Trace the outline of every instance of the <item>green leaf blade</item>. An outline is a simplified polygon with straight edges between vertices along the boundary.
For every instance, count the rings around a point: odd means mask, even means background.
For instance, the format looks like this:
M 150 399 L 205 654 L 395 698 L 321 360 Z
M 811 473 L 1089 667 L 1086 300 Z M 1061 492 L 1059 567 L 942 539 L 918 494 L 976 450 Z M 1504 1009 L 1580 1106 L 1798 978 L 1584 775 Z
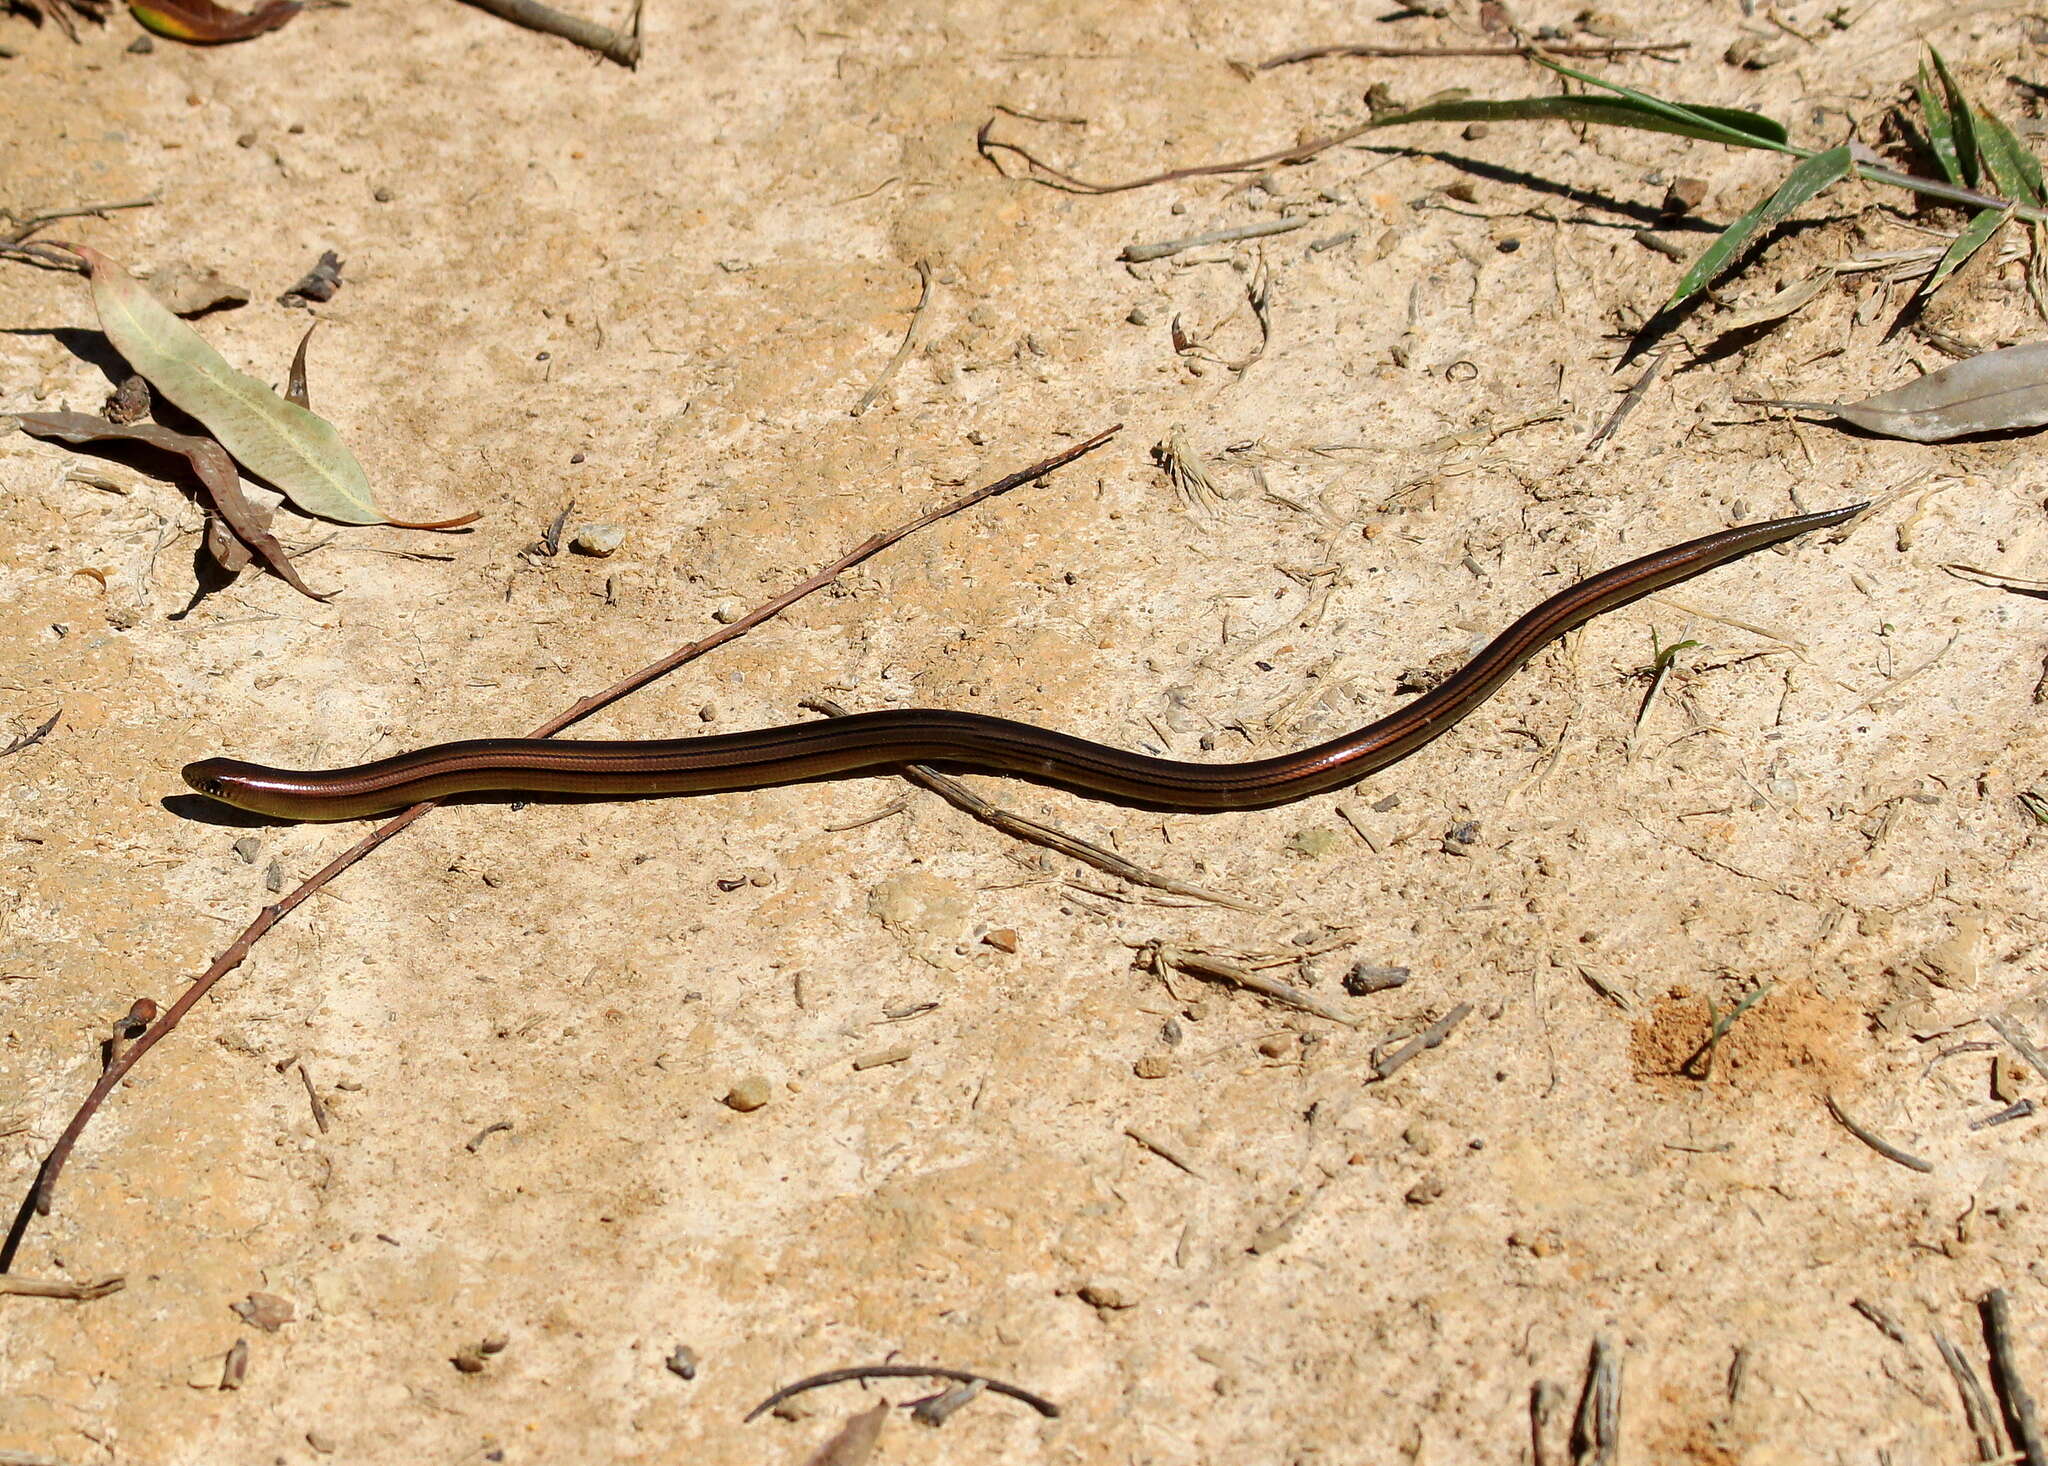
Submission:
M 1434 103 L 1373 121 L 1374 128 L 1414 123 L 1525 120 L 1555 120 L 1613 126 L 1666 133 L 1735 146 L 1772 147 L 1784 141 L 1785 132 L 1781 125 L 1760 115 L 1732 109 L 1649 107 L 1629 98 L 1574 95 L 1495 100 L 1465 100 Z
M 1915 90 L 1927 129 L 1927 145 L 1946 181 L 1961 186 L 1964 182 L 1955 144 L 1953 125 L 1945 105 L 1937 90 L 1937 84 L 1923 59 L 1915 84 Z
M 1852 167 L 1851 151 L 1846 145 L 1819 153 L 1800 162 L 1771 197 L 1743 215 L 1727 228 L 1688 270 L 1663 308 L 1668 311 L 1706 287 L 1730 267 L 1741 250 L 1760 233 L 1773 226 L 1826 187 L 1846 176 Z
M 1973 118 L 1973 109 L 1946 64 L 1939 50 L 1930 46 L 1929 51 L 1946 100 L 1946 115 L 1953 139 L 1954 150 L 1964 185 L 1973 189 L 1977 187 L 1980 176 L 1980 149 Z
M 1953 241 L 1917 295 L 1922 302 L 1931 298 L 1951 276 L 1976 253 L 2011 215 L 2009 210 L 1984 209 L 1979 211 Z
M 2003 122 L 1987 113 L 1977 112 L 1973 118 L 1983 162 L 2003 195 L 2025 204 L 2038 207 L 2043 202 L 2043 179 L 2039 160 Z
M 1754 113 L 1717 107 L 1674 104 L 1622 84 L 1573 69 L 1539 54 L 1531 58 L 1556 73 L 1612 93 L 1643 109 L 1695 130 L 1685 135 L 1707 136 L 1732 146 L 1763 147 L 1778 151 L 1802 152 L 1789 146 L 1784 125 Z
M 71 246 L 89 265 L 92 296 L 105 334 L 121 355 L 165 397 L 204 425 L 245 469 L 271 483 L 304 512 L 348 524 L 387 523 L 388 517 L 376 507 L 364 470 L 330 423 L 282 398 L 263 383 L 239 371 L 112 260 L 94 249 Z

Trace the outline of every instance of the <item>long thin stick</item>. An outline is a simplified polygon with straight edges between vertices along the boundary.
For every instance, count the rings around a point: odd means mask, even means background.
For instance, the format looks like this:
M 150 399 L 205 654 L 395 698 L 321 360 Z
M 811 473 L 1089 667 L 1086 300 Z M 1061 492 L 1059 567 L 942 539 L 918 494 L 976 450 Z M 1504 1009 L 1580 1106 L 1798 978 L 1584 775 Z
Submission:
M 103 1073 L 46 1158 L 0 1252 L 0 1274 L 9 1270 L 32 1215 L 48 1215 L 54 1184 L 82 1132 L 103 1101 L 140 1059 L 224 976 L 241 964 L 257 941 L 289 913 L 342 872 L 437 807 L 439 801 L 425 801 L 402 812 L 335 859 L 279 901 L 266 907 L 198 979 Z M 581 701 L 537 728 L 529 737 L 546 738 L 739 636 L 829 584 L 849 569 L 932 523 L 1043 477 L 1106 443 L 1123 427 L 1119 423 L 1066 450 L 870 538 L 821 571 L 715 633 Z
M 630 69 L 636 68 L 641 58 L 640 9 L 636 4 L 632 25 L 616 31 L 584 18 L 567 14 L 534 0 L 465 0 L 470 4 L 519 26 L 564 38 Z
M 1994 1288 L 1981 1300 L 1981 1314 L 1990 1357 L 1993 1382 L 1999 1394 L 2012 1440 L 2023 1456 L 2025 1466 L 2048 1466 L 2048 1447 L 2044 1442 L 2034 1402 L 2020 1373 L 2014 1354 L 2009 1302 L 2004 1288 Z
M 1506 45 L 1463 47 L 1405 47 L 1364 43 L 1327 45 L 1277 55 L 1259 63 L 1257 70 L 1264 71 L 1287 65 L 1333 57 L 1356 57 L 1381 59 L 1491 57 L 1528 57 L 1536 49 L 1526 45 Z M 1542 54 L 1578 57 L 1593 57 L 1690 49 L 1691 41 L 1668 42 L 1624 42 L 1561 44 L 1543 43 Z

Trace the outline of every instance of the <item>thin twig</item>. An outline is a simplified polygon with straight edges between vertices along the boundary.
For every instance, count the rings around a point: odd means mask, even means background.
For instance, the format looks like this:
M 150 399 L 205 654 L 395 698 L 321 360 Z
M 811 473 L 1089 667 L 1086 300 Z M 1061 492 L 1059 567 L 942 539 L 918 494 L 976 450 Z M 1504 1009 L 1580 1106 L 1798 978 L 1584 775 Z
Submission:
M 912 352 L 919 328 L 932 297 L 932 273 L 927 261 L 919 260 L 915 266 L 921 282 L 921 292 L 902 341 L 882 372 L 850 411 L 850 416 L 859 417 L 871 408 Z
M 1316 996 L 1218 957 L 1156 941 L 1145 945 L 1142 959 L 1163 976 L 1165 968 L 1170 966 L 1198 975 L 1222 979 L 1277 1002 L 1353 1028 L 1360 1023 Z
M 1283 66 L 1332 57 L 1355 57 L 1385 59 L 1485 57 L 1528 57 L 1539 48 L 1525 45 L 1461 47 L 1405 47 L 1363 43 L 1326 45 L 1277 55 L 1259 63 L 1256 70 L 1263 71 Z M 1692 43 L 1688 41 L 1666 42 L 1623 42 L 1556 44 L 1544 43 L 1540 49 L 1543 54 L 1556 56 L 1591 57 L 1647 53 L 1689 49 Z
M 2022 1455 L 2026 1466 L 2048 1466 L 2048 1450 L 2044 1445 L 2033 1399 L 2027 1390 L 2014 1355 L 2008 1298 L 2003 1288 L 1993 1288 L 1981 1302 L 1981 1315 L 1990 1358 L 1993 1384 L 1998 1393 L 2011 1439 Z
M 89 1283 L 81 1283 L 64 1280 L 40 1280 L 0 1275 L 0 1295 L 28 1296 L 76 1301 L 91 1301 L 121 1290 L 125 1285 L 125 1276 L 117 1275 Z
M 1903 1151 L 1885 1141 L 1853 1120 L 1831 1095 L 1824 1096 L 1826 1106 L 1833 1117 L 1856 1138 L 1884 1157 L 1921 1173 L 1933 1173 L 1934 1167 L 1932 1163 Z
M 2025 1032 L 2005 1013 L 1986 1014 L 1985 1022 L 2034 1069 L 2041 1078 L 2048 1081 L 2048 1058 L 2032 1042 Z
M 324 1135 L 329 1132 L 330 1124 L 326 1106 L 318 1093 L 304 1063 L 296 1066 L 309 1100 L 312 1114 L 319 1132 Z
M 1133 883 L 1245 911 L 1264 909 L 1256 904 L 1148 870 L 1111 851 L 988 802 L 956 780 L 918 763 L 898 770 L 904 778 L 935 793 L 974 818 L 1014 838 L 1042 845 Z M 846 709 L 829 699 L 814 697 L 803 699 L 799 706 L 833 717 L 849 716 Z M 882 816 L 877 815 L 850 825 L 827 828 L 850 829 Z
M 1903 1324 L 1880 1306 L 1867 1300 L 1858 1298 L 1851 1300 L 1851 1307 L 1871 1322 L 1896 1343 L 1905 1346 L 1910 1346 L 1910 1339 Z
M 1993 1408 L 1976 1373 L 1954 1343 L 1937 1331 L 1932 1334 L 1937 1349 L 1955 1381 L 1967 1423 L 1975 1441 L 1980 1462 L 1995 1462 L 2003 1456 L 2004 1449 Z
M 92 1115 L 128 1072 L 220 979 L 244 962 L 254 944 L 282 919 L 340 874 L 439 805 L 432 799 L 413 806 L 376 829 L 277 902 L 267 907 L 120 1058 L 105 1070 L 44 1161 L 0 1251 L 0 1274 L 9 1270 L 32 1215 L 47 1215 L 56 1179 Z M 1104 444 L 1122 428 L 1119 423 L 1070 448 L 870 538 L 821 571 L 716 632 L 627 677 L 542 724 L 529 737 L 544 739 L 753 629 L 801 599 L 828 586 L 849 569 L 932 523 L 1043 477 Z
M 1374 1066 L 1373 1080 L 1383 1081 L 1422 1053 L 1440 1046 L 1472 1010 L 1471 1003 L 1461 1003 L 1395 1050 L 1382 1057 Z
M 1376 125 L 1370 121 L 1343 131 L 1274 152 L 1236 161 L 1170 170 L 1130 180 L 1105 184 L 1087 181 L 1050 166 L 1017 145 L 993 139 L 989 134 L 997 121 L 993 117 L 977 133 L 977 151 L 1000 171 L 993 153 L 998 150 L 1013 154 L 1030 167 L 1047 176 L 1033 181 L 1072 192 L 1088 194 L 1116 193 L 1189 178 L 1259 171 L 1268 167 L 1302 162 L 1371 131 Z
M 1259 221 L 1217 230 L 1199 235 L 1152 243 L 1126 246 L 1118 256 L 1119 261 L 1127 263 L 1142 263 L 1168 257 L 1191 249 L 1270 236 L 1302 228 L 1311 221 L 1305 216 Z
M 630 69 L 636 69 L 642 55 L 641 8 L 636 4 L 630 25 L 616 31 L 584 18 L 566 14 L 536 0 L 466 0 L 466 2 L 519 26 L 563 38 Z
M 871 1378 L 942 1378 L 968 1383 L 982 1382 L 990 1393 L 1005 1395 L 1028 1405 L 1046 1418 L 1058 1418 L 1061 1412 L 1058 1406 L 1033 1393 L 984 1375 L 946 1367 L 882 1364 L 838 1369 L 811 1376 L 779 1389 L 748 1412 L 742 1423 L 749 1423 L 782 1402 L 802 1392 L 838 1383 Z
M 1659 350 L 1651 353 L 1644 370 L 1623 395 L 1622 399 L 1602 426 L 1588 442 L 1582 453 L 1582 457 L 1592 454 L 1612 438 L 1625 420 L 1641 403 L 1648 389 L 1662 371 L 1670 355 L 1669 350 Z
M 153 196 L 132 200 L 86 205 L 45 212 L 19 219 L 4 210 L 0 210 L 15 222 L 15 227 L 3 242 L 13 245 L 21 245 L 37 230 L 49 223 L 77 217 L 104 217 L 110 212 L 155 206 L 160 201 Z
M 1206 1179 L 1201 1170 L 1166 1143 L 1133 1127 L 1126 1126 L 1124 1134 L 1143 1148 L 1165 1160 L 1188 1175 L 1197 1179 Z

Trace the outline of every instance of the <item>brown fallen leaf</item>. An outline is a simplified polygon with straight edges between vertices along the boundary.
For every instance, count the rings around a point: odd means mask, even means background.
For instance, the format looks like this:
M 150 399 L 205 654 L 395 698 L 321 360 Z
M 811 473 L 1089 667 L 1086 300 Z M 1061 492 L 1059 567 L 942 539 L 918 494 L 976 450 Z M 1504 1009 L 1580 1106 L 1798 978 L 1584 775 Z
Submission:
M 122 440 L 137 441 L 184 458 L 199 479 L 219 519 L 278 576 L 310 598 L 326 601 L 332 596 L 314 591 L 301 579 L 280 542 L 268 531 L 268 511 L 259 511 L 243 493 L 233 461 L 218 442 L 148 423 L 120 424 L 86 414 L 57 412 L 14 414 L 22 430 L 34 436 L 76 443 Z
M 131 12 L 144 27 L 164 37 L 194 44 L 218 44 L 246 39 L 283 26 L 304 9 L 299 0 L 266 0 L 250 13 L 229 10 L 209 0 L 131 0 Z

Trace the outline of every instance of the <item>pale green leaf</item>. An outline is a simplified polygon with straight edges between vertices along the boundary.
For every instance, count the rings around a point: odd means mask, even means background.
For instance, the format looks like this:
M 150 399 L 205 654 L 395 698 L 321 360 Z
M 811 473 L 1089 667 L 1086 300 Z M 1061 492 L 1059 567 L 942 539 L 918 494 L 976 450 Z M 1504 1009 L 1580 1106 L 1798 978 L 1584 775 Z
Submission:
M 322 418 L 282 398 L 263 383 L 235 368 L 110 258 L 85 246 L 68 246 L 88 263 L 93 300 L 106 336 L 123 357 L 166 398 L 201 423 L 247 471 L 273 485 L 305 513 L 353 525 L 389 522 L 374 502 L 365 472 L 333 427 Z

